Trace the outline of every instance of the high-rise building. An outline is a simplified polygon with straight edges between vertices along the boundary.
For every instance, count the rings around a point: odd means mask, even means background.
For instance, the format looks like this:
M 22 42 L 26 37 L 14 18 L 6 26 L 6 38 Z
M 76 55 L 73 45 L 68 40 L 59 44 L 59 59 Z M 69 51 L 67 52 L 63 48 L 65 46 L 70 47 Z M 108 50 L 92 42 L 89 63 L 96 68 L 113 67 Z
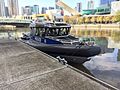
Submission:
M 26 7 L 22 7 L 22 15 L 32 15 L 32 7 L 30 6 L 24 6 Z
M 47 7 L 42 7 L 42 9 L 41 13 L 44 14 L 46 13 Z
M 49 7 L 49 10 L 53 10 L 55 8 L 53 7 Z
M 82 8 L 82 3 L 77 3 L 77 7 L 76 8 L 78 12 L 81 12 Z
M 61 8 L 57 5 L 56 4 L 59 0 L 55 0 L 55 6 L 56 9 L 60 9 Z
M 21 7 L 21 11 L 22 15 L 26 15 L 39 14 L 39 6 L 37 5 L 33 5 L 35 6 L 29 6 Z
M 8 17 L 9 15 L 8 7 L 5 7 L 5 16 Z
M 4 0 L 0 0 L 0 17 L 4 17 L 5 15 L 5 4 Z
M 32 14 L 39 14 L 39 5 L 34 5 L 32 8 Z
M 25 11 L 24 9 L 26 8 L 22 7 L 21 8 L 21 15 L 24 15 Z
M 112 3 L 116 1 L 120 1 L 118 0 L 100 0 L 100 5 L 101 6 L 97 7 L 97 12 L 95 13 L 101 15 L 105 14 L 109 14 L 114 12 Z M 119 5 L 115 5 L 115 7 L 117 6 Z M 116 8 L 115 11 L 117 10 Z M 119 8 L 119 7 L 118 6 L 118 8 Z
M 94 1 L 92 0 L 88 0 L 87 7 L 87 9 L 94 9 Z
M 111 2 L 116 1 L 118 0 L 100 0 L 100 5 L 111 5 Z
M 119 10 L 120 12 L 120 1 L 115 1 L 111 3 L 111 14 L 116 14 Z
M 9 14 L 12 18 L 12 16 L 15 16 L 19 15 L 19 11 L 18 0 L 7 0 L 8 2 L 8 6 Z

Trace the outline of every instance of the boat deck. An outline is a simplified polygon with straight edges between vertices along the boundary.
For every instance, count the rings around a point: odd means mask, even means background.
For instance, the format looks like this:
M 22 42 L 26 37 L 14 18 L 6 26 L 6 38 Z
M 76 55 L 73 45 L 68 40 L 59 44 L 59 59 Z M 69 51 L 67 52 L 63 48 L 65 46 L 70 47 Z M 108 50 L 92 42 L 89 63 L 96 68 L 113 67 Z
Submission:
M 115 89 L 114 87 L 107 85 L 99 83 L 91 78 L 86 77 L 86 75 L 81 73 L 72 67 L 68 65 L 63 65 L 59 63 L 58 63 L 56 59 L 46 54 L 27 45 L 22 43 L 23 42 L 12 40 L 0 40 L 0 90 L 102 90 Z

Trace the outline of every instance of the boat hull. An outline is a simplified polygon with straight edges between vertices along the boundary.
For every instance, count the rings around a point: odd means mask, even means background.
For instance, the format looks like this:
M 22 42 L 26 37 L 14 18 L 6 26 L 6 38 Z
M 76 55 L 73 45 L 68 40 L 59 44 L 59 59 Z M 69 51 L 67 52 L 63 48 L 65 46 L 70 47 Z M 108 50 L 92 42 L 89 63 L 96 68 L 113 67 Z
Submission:
M 84 62 L 89 60 L 88 57 L 94 56 L 99 54 L 101 51 L 100 47 L 94 46 L 78 46 L 80 47 L 73 45 L 68 45 L 58 44 L 60 45 L 56 44 L 52 44 L 48 45 L 50 44 L 45 44 L 34 41 L 26 40 L 22 40 L 23 42 L 35 48 L 48 54 L 54 57 L 60 56 L 61 58 L 65 58 L 65 60 L 69 61 L 67 62 L 72 62 L 81 64 L 84 63 Z
M 83 64 L 85 62 L 90 60 L 91 58 L 84 57 L 76 56 L 72 56 L 64 55 L 52 54 L 48 54 L 58 59 L 59 56 L 61 59 L 65 59 L 69 65 L 71 63 L 79 64 Z
M 74 47 L 70 47 L 69 49 L 69 46 L 62 45 L 58 46 L 57 44 L 57 46 L 51 45 L 40 45 L 36 46 L 32 46 L 46 53 L 51 54 L 51 53 L 54 54 L 62 55 L 73 56 L 88 57 L 94 56 L 99 54 L 101 50 L 99 47 L 95 46 L 86 46 L 78 48 Z

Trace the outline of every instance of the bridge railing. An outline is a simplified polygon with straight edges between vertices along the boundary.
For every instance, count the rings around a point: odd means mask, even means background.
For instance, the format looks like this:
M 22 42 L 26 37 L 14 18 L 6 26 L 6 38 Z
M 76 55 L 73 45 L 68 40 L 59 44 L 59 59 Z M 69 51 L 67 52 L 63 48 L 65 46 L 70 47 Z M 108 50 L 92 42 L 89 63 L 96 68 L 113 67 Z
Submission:
M 0 19 L 0 23 L 30 23 L 31 21 L 32 20 L 27 20 L 15 19 Z

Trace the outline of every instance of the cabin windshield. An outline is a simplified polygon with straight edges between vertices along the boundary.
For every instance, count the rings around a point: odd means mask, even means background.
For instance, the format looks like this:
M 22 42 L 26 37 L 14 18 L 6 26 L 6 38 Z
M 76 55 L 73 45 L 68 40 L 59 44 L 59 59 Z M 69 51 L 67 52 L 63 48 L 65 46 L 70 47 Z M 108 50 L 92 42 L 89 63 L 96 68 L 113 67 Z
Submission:
M 68 35 L 69 33 L 69 28 L 36 28 L 36 34 L 34 34 L 41 37 L 50 36 L 59 36 Z
M 56 28 L 54 29 L 50 29 L 46 30 L 46 35 L 49 36 L 59 36 L 68 35 L 69 31 L 69 29 L 65 28 Z

